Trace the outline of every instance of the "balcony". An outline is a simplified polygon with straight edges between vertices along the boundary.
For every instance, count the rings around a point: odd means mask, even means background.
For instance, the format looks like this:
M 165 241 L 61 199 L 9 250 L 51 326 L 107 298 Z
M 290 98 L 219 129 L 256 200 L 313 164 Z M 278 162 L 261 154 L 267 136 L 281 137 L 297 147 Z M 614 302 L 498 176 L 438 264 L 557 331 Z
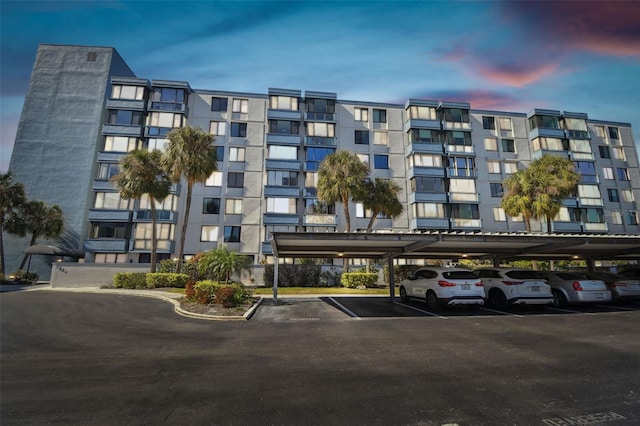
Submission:
M 449 229 L 449 222 L 450 222 L 448 218 L 415 218 L 410 220 L 410 226 L 412 230 L 420 229 L 421 230 L 444 229 Z
M 165 111 L 178 112 L 182 113 L 187 114 L 188 110 L 187 105 L 184 103 L 169 102 L 153 101 L 149 100 L 147 106 L 149 111 Z
M 442 167 L 413 167 L 408 170 L 407 174 L 408 178 L 419 176 L 432 177 L 445 177 L 445 169 Z
M 128 154 L 120 152 L 107 152 L 103 151 L 98 153 L 97 157 L 97 161 L 100 162 L 119 162 L 121 158 Z
M 262 242 L 261 247 L 261 253 L 264 255 L 269 255 L 273 254 L 273 250 L 270 242 Z
M 591 135 L 588 131 L 576 130 L 571 130 L 567 129 L 566 131 L 566 135 L 568 139 L 591 139 Z
M 422 129 L 441 130 L 441 122 L 436 119 L 431 120 L 429 119 L 409 119 L 404 125 L 404 131 L 405 133 L 412 129 Z
M 450 154 L 451 153 L 460 153 L 471 154 L 475 155 L 475 151 L 473 145 L 461 145 L 447 144 L 446 146 L 445 144 L 445 149 L 446 153 Z
M 142 130 L 144 128 L 140 125 L 122 125 L 104 124 L 102 130 L 102 134 L 105 135 L 125 136 L 140 137 L 142 134 Z
M 278 134 L 268 133 L 266 137 L 267 144 L 282 145 L 300 145 L 301 140 L 301 136 L 299 135 Z
M 337 216 L 333 214 L 308 214 L 303 217 L 304 226 L 328 226 L 333 227 L 337 226 Z
M 548 137 L 562 139 L 566 136 L 564 130 L 557 128 L 543 128 L 539 127 L 529 131 L 529 139 L 532 140 L 539 137 Z
M 604 233 L 608 232 L 608 227 L 607 223 L 585 223 L 583 224 L 584 232 L 591 232 Z
M 93 183 L 92 188 L 93 191 L 104 192 L 116 192 L 116 191 L 114 187 L 108 180 L 94 179 Z
M 471 130 L 471 123 L 469 122 L 451 122 L 443 120 L 442 123 L 442 129 L 445 130 Z
M 560 233 L 582 233 L 582 222 L 563 222 L 553 221 L 552 226 L 553 232 Z
M 305 139 L 305 145 L 310 145 L 331 146 L 336 146 L 336 138 L 330 137 L 311 136 L 307 136 Z
M 137 239 L 129 241 L 129 246 L 130 252 L 150 252 L 152 247 L 150 239 Z M 175 244 L 172 240 L 157 240 L 157 253 L 171 253 Z
M 414 153 L 431 153 L 442 154 L 444 151 L 444 147 L 442 143 L 438 142 L 431 143 L 425 142 L 412 142 L 407 145 L 407 154 Z
M 127 223 L 131 221 L 132 213 L 130 210 L 101 209 L 100 209 L 89 209 L 88 220 L 91 222 L 123 222 Z
M 409 194 L 408 199 L 409 205 L 417 202 L 438 203 L 447 203 L 447 194 L 443 192 L 414 192 Z
M 578 196 L 577 201 L 579 207 L 604 206 L 604 203 L 602 199 L 603 198 L 595 198 L 579 197 Z
M 480 229 L 482 225 L 481 224 L 482 219 L 471 219 L 455 218 L 451 218 L 451 229 Z
M 475 203 L 479 203 L 479 195 L 475 193 L 463 193 L 449 192 L 448 195 L 449 201 L 452 203 L 466 203 L 470 202 Z
M 295 214 L 271 213 L 263 213 L 263 223 L 265 226 L 272 225 L 291 225 L 295 226 L 299 225 L 299 216 Z
M 267 118 L 270 119 L 282 120 L 299 121 L 302 117 L 302 111 L 285 110 L 281 110 L 269 109 L 267 112 Z
M 312 112 L 306 112 L 305 115 L 305 121 L 314 121 L 331 122 L 335 122 L 336 120 L 335 115 L 334 113 Z
M 267 159 L 265 162 L 265 168 L 268 170 L 283 170 L 296 171 L 300 170 L 301 162 L 297 160 L 287 160 Z
M 295 198 L 300 197 L 301 189 L 296 186 L 278 186 L 268 185 L 264 187 L 264 193 L 265 197 L 282 197 Z
M 114 98 L 106 100 L 106 109 L 115 109 L 132 110 L 143 111 L 144 109 L 145 101 L 143 100 L 112 99 Z
M 93 253 L 98 252 L 121 253 L 126 253 L 129 240 L 123 239 L 90 239 L 84 241 L 83 246 L 83 250 L 86 252 L 91 252 Z
M 176 212 L 171 211 L 167 210 L 156 210 L 156 221 L 164 223 L 177 223 L 177 216 Z M 133 217 L 133 222 L 151 222 L 151 210 L 135 210 Z

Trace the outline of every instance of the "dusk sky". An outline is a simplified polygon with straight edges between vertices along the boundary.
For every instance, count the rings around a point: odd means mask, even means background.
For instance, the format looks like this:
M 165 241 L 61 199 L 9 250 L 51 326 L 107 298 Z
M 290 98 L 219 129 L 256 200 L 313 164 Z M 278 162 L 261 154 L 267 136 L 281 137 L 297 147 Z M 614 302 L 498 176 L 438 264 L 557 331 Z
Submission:
M 0 94 L 1 120 L 0 171 L 7 171 L 15 135 L 38 44 L 70 44 L 114 47 L 140 78 L 189 81 L 192 88 L 263 93 L 272 88 L 336 92 L 339 99 L 402 103 L 411 98 L 470 102 L 472 109 L 526 112 L 536 108 L 588 113 L 589 118 L 632 123 L 636 143 L 640 138 L 640 1 L 466 1 L 392 1 L 287 1 L 283 2 L 213 1 L 1 1 L 0 6 Z

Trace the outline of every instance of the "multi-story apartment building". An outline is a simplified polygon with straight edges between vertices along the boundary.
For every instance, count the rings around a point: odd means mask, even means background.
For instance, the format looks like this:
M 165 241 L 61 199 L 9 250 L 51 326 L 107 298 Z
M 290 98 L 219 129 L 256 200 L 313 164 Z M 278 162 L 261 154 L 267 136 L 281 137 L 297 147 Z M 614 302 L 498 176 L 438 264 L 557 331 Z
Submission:
M 109 182 L 125 153 L 140 148 L 163 150 L 166 134 L 173 128 L 190 125 L 213 133 L 218 151 L 218 170 L 194 189 L 185 253 L 189 255 L 224 245 L 253 257 L 255 262 L 271 262 L 270 234 L 275 231 L 344 232 L 343 209 L 321 203 L 317 196 L 317 170 L 324 157 L 337 150 L 349 150 L 370 166 L 370 176 L 392 179 L 402 187 L 403 214 L 395 219 L 378 218 L 375 228 L 397 231 L 431 230 L 501 232 L 524 231 L 524 222 L 507 216 L 500 207 L 503 179 L 544 154 L 560 155 L 573 161 L 582 178 L 576 195 L 564 201 L 564 207 L 552 223 L 552 232 L 598 234 L 639 234 L 636 199 L 640 199 L 640 179 L 638 159 L 630 124 L 592 119 L 583 113 L 536 109 L 526 113 L 474 110 L 469 103 L 414 99 L 398 104 L 343 100 L 334 93 L 273 88 L 262 94 L 195 89 L 186 81 L 149 80 L 135 76 L 113 48 L 40 45 L 16 138 L 10 168 L 26 187 L 29 196 L 62 206 L 69 234 L 66 243 L 85 250 L 87 263 L 144 263 L 150 260 L 150 223 L 148 199 L 123 200 Z M 184 188 L 175 184 L 170 196 L 159 204 L 159 257 L 168 259 L 175 254 L 184 211 Z M 370 219 L 360 203 L 350 205 L 356 229 L 365 229 Z M 546 223 L 533 222 L 534 232 L 547 232 Z

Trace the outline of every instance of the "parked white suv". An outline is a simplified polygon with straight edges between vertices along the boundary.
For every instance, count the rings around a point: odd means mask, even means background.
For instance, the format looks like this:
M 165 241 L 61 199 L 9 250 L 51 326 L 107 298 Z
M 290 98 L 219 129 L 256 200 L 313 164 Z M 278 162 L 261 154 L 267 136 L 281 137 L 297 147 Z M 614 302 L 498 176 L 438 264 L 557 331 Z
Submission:
M 476 277 L 472 271 L 466 269 L 454 268 L 424 267 L 419 269 L 406 279 L 401 282 L 399 289 L 401 299 L 406 302 L 410 298 L 417 298 L 425 301 L 429 309 L 435 310 L 442 305 L 484 305 L 485 294 L 482 281 Z
M 551 289 L 544 276 L 539 271 L 519 268 L 489 267 L 474 270 L 475 275 L 482 280 L 489 304 L 498 309 L 503 309 L 512 304 L 526 304 L 547 305 L 552 304 L 554 300 Z

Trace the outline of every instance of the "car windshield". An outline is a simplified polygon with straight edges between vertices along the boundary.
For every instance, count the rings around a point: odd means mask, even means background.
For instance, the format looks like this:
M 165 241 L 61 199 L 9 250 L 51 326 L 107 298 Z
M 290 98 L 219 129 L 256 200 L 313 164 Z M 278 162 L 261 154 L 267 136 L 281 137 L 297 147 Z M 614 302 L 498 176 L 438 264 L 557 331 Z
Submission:
M 442 273 L 443 277 L 447 279 L 478 279 L 472 271 L 448 271 Z
M 560 278 L 564 280 L 576 280 L 589 279 L 589 277 L 583 274 L 566 272 L 562 272 L 564 273 L 557 273 L 556 275 Z
M 545 278 L 540 272 L 533 270 L 516 270 L 514 271 L 510 271 L 505 274 L 507 277 L 515 279 L 531 279 L 540 280 Z

